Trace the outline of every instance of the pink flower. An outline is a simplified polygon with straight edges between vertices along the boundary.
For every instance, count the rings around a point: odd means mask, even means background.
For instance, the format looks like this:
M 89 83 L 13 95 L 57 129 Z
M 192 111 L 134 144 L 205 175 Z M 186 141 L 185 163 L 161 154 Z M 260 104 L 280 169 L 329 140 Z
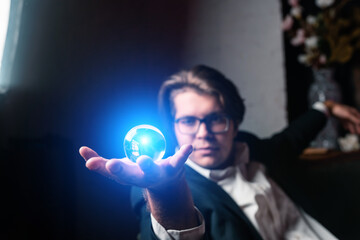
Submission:
M 285 31 L 287 31 L 291 29 L 293 25 L 293 21 L 294 22 L 292 17 L 289 15 L 287 15 L 284 20 L 282 24 L 282 29 Z
M 291 39 L 291 44 L 294 46 L 298 46 L 304 43 L 305 39 L 305 33 L 304 29 L 298 29 L 296 33 L 296 36 L 295 37 Z
M 288 0 L 289 5 L 293 7 L 294 7 L 298 6 L 299 2 L 299 0 Z

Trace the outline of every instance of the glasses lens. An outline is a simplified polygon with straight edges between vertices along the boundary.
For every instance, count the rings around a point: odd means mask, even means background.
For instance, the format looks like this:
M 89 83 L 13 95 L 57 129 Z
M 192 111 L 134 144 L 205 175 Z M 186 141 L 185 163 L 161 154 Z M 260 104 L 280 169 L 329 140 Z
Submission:
M 194 134 L 198 131 L 200 123 L 203 122 L 205 123 L 208 130 L 209 131 L 213 133 L 222 133 L 227 131 L 229 127 L 229 119 L 227 116 L 218 114 L 214 114 L 214 115 L 207 116 L 206 118 L 202 120 L 195 117 L 184 117 L 177 120 L 176 121 L 179 131 L 184 134 Z
M 226 132 L 228 129 L 228 119 L 226 116 L 220 115 L 213 115 L 207 119 L 207 123 L 210 129 L 213 133 L 217 133 Z
M 185 134 L 193 134 L 197 131 L 199 126 L 200 120 L 194 117 L 186 117 L 179 119 L 178 122 L 177 121 L 180 132 L 181 132 Z

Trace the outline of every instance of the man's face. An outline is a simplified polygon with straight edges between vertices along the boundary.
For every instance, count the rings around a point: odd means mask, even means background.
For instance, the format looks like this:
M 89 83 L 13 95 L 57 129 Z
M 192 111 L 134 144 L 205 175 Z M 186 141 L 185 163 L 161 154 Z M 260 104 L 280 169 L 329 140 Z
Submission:
M 227 164 L 232 163 L 227 161 L 231 153 L 233 145 L 233 141 L 237 133 L 237 129 L 235 129 L 234 123 L 231 119 L 229 122 L 229 127 L 227 131 L 222 133 L 214 133 L 210 132 L 203 121 L 195 134 L 188 135 L 180 132 L 177 123 L 174 127 L 176 136 L 179 146 L 186 144 L 191 144 L 194 148 L 193 152 L 190 156 L 191 160 L 201 166 L 207 168 L 217 168 Z M 216 113 L 223 113 L 222 108 L 216 97 L 204 94 L 203 95 L 199 94 L 194 91 L 189 90 L 178 94 L 174 97 L 175 119 L 186 117 L 195 117 L 201 119 Z

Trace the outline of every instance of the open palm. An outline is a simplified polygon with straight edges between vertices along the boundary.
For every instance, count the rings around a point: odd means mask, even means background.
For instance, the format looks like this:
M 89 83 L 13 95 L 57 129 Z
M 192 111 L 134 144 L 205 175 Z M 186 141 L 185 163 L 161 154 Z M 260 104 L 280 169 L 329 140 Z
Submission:
M 164 186 L 176 179 L 183 173 L 184 169 L 183 167 L 185 162 L 192 151 L 192 145 L 184 145 L 173 156 L 163 159 L 154 162 L 150 157 L 144 156 L 140 156 L 135 163 L 127 158 L 117 159 L 106 159 L 100 156 L 93 150 L 88 147 L 81 147 L 79 150 L 80 155 L 85 159 L 87 168 L 91 170 L 113 179 L 119 183 L 127 185 L 132 185 L 144 188 L 153 188 L 153 189 Z

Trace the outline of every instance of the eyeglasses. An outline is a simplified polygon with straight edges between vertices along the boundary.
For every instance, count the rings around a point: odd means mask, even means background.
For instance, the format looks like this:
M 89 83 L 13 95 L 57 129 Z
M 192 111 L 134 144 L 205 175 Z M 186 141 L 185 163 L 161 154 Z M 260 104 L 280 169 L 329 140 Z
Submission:
M 175 120 L 175 124 L 176 124 L 180 133 L 185 134 L 192 135 L 197 133 L 202 122 L 203 123 L 204 122 L 206 126 L 208 131 L 212 133 L 223 133 L 228 131 L 229 127 L 229 117 L 224 114 L 215 113 L 209 115 L 202 119 L 192 116 L 187 116 L 179 118 Z

